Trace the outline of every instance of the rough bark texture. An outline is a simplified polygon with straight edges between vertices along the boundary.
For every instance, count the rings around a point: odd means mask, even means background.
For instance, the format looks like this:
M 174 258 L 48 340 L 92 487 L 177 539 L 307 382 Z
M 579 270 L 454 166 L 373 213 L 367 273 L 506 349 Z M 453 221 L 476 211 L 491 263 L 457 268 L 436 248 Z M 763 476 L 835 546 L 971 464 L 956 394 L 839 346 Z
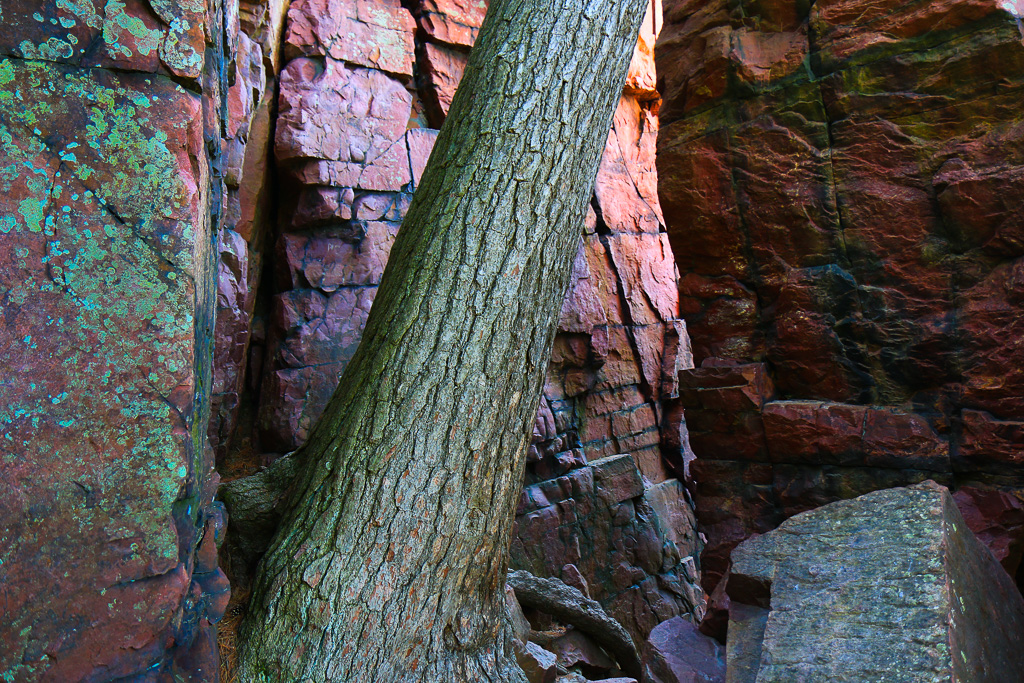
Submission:
M 274 138 L 273 194 L 278 212 L 252 318 L 238 305 L 221 317 L 251 323 L 247 379 L 235 413 L 217 412 L 218 471 L 229 482 L 300 448 L 325 409 L 359 343 L 395 237 L 408 209 L 447 110 L 485 14 L 478 0 L 295 0 L 288 9 Z M 660 1 L 650 2 L 603 154 L 588 217 L 563 307 L 527 459 L 523 492 L 510 547 L 510 566 L 567 580 L 579 573 L 593 597 L 641 643 L 659 622 L 675 614 L 700 614 L 704 600 L 696 579 L 698 543 L 681 485 L 667 477 L 681 475 L 684 464 L 662 459 L 663 404 L 676 393 L 678 370 L 690 367 L 689 337 L 678 316 L 678 284 L 658 201 L 655 168 L 658 99 L 651 50 L 660 21 Z M 256 566 L 252 551 L 270 542 L 251 533 L 235 505 L 231 509 L 225 567 L 236 593 L 225 632 L 243 616 Z M 639 487 L 631 497 L 605 490 L 590 462 L 627 453 L 652 491 Z M 458 51 L 460 68 L 443 84 L 431 69 L 425 45 Z M 411 79 L 403 59 L 379 57 L 375 45 L 396 40 L 418 64 Z M 217 340 L 218 359 L 243 348 L 238 330 L 226 325 Z M 425 120 L 421 105 L 436 99 L 445 88 L 446 110 Z M 359 49 L 324 50 L 347 43 L 350 30 L 357 36 L 376 34 Z M 441 43 L 440 25 L 448 39 L 458 36 L 466 43 Z
M 543 375 L 600 153 L 643 12 L 643 2 L 560 0 L 520 2 L 493 2 L 449 116 L 393 251 L 360 347 L 346 369 L 344 379 L 302 453 L 301 490 L 260 570 L 252 610 L 242 633 L 241 677 L 249 681 L 419 680 L 521 680 L 500 616 L 508 537 Z

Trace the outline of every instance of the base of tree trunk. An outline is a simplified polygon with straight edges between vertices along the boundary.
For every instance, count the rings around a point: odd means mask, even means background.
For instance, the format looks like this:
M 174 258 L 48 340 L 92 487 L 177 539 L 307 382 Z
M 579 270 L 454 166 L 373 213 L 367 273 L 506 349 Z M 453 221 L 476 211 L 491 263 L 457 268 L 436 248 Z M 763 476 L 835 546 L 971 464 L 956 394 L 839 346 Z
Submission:
M 429 652 L 413 652 L 411 662 L 399 649 L 382 642 L 372 649 L 364 647 L 359 649 L 365 654 L 342 662 L 332 657 L 325 651 L 318 656 L 307 656 L 304 661 L 306 672 L 302 674 L 287 670 L 259 671 L 261 663 L 252 662 L 253 657 L 243 655 L 239 662 L 239 670 L 247 683 L 490 683 L 528 683 L 525 675 L 516 660 L 510 636 L 502 645 L 471 652 L 446 651 L 427 659 Z

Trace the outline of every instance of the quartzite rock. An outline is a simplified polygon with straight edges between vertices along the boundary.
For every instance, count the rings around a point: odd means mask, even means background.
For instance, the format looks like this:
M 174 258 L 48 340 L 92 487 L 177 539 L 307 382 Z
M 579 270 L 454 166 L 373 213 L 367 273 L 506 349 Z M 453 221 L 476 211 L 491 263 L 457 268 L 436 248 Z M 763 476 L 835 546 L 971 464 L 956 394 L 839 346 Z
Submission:
M 850 681 L 972 681 L 998 683 L 1016 679 L 1024 668 L 1024 601 L 1013 582 L 986 547 L 970 532 L 947 489 L 930 482 L 915 486 L 877 491 L 853 500 L 837 502 L 787 520 L 775 531 L 746 541 L 733 552 L 733 564 L 727 587 L 730 597 L 729 680 L 742 683 L 807 680 Z
M 511 565 L 541 576 L 561 577 L 565 583 L 578 583 L 582 574 L 589 596 L 600 603 L 609 614 L 624 625 L 636 642 L 643 642 L 650 630 L 663 620 L 682 613 L 702 616 L 704 599 L 694 558 L 700 547 L 692 511 L 680 482 L 671 479 L 646 489 L 634 458 L 625 453 L 574 467 L 561 476 L 524 487 L 516 519 L 515 533 L 511 545 Z
M 169 673 L 171 648 L 191 649 L 204 621 L 215 622 L 224 587 L 214 567 L 205 586 L 193 580 L 194 551 L 202 536 L 215 483 L 206 442 L 216 257 L 209 213 L 210 194 L 201 99 L 162 75 L 107 71 L 24 58 L 0 60 L 0 169 L 6 189 L 0 213 L 0 365 L 9 371 L 0 380 L 0 534 L 4 539 L 0 569 L 4 597 L 0 619 L 0 678 L 11 680 L 103 680 Z M 62 16 L 76 26 L 92 25 L 48 4 L 33 4 L 45 16 Z M 5 21 L 15 21 L 21 10 L 5 2 Z M 20 52 L 30 52 L 27 29 Z
M 283 55 L 289 60 L 298 57 L 328 56 L 334 60 L 372 68 L 408 77 L 412 77 L 413 40 L 414 20 L 398 0 L 294 0 L 290 6 Z
M 675 617 L 658 625 L 651 633 L 643 648 L 643 683 L 726 683 L 726 649 L 712 638 L 701 633 L 694 624 L 682 617 Z
M 1023 492 L 1024 350 L 1024 227 L 1013 201 L 1024 183 L 1020 98 L 1024 88 L 1024 60 L 1018 4 L 963 0 L 910 4 L 889 0 L 833 0 L 808 4 L 769 2 L 746 4 L 673 0 L 665 6 L 665 26 L 655 50 L 662 93 L 658 157 L 659 187 L 669 236 L 680 272 L 680 311 L 694 340 L 695 371 L 681 375 L 682 403 L 669 408 L 666 447 L 686 451 L 677 423 L 685 410 L 700 521 L 707 538 L 706 579 L 722 573 L 729 546 L 745 535 L 770 529 L 786 515 L 878 488 L 934 478 L 953 484 L 954 478 L 990 492 Z M 761 364 L 775 390 L 758 405 L 732 403 L 736 392 L 714 383 L 706 367 Z M 983 506 L 972 513 L 994 548 L 1020 547 L 1023 530 L 999 520 L 1001 506 Z

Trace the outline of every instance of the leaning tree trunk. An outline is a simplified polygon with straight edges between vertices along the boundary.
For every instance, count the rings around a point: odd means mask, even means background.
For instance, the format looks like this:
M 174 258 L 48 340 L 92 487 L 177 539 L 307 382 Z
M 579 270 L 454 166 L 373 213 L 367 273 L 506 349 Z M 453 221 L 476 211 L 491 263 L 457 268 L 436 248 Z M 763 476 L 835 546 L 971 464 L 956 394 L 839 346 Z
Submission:
M 390 257 L 360 345 L 328 407 L 301 453 L 302 470 L 283 522 L 259 569 L 249 615 L 241 631 L 240 680 L 256 682 L 522 681 L 502 616 L 507 549 L 528 443 L 559 314 L 600 157 L 647 0 L 493 0 L 464 77 Z

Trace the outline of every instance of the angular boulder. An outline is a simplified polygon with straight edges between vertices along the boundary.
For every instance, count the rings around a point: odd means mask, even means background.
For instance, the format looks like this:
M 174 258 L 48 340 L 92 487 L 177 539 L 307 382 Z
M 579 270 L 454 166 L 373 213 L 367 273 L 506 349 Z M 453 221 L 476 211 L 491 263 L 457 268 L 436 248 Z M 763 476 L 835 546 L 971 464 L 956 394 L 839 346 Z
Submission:
M 723 683 L 726 679 L 726 653 L 724 648 L 712 638 L 700 632 L 692 622 L 678 615 L 658 625 L 651 633 L 643 648 L 642 658 L 644 683 Z
M 728 645 L 729 681 L 737 683 L 781 681 L 945 681 L 1000 682 L 1017 680 L 1024 669 L 1024 599 L 991 552 L 970 532 L 947 489 L 930 481 L 915 486 L 877 491 L 852 500 L 834 503 L 789 519 L 773 532 L 744 541 L 733 553 L 733 564 L 727 588 L 731 600 Z

